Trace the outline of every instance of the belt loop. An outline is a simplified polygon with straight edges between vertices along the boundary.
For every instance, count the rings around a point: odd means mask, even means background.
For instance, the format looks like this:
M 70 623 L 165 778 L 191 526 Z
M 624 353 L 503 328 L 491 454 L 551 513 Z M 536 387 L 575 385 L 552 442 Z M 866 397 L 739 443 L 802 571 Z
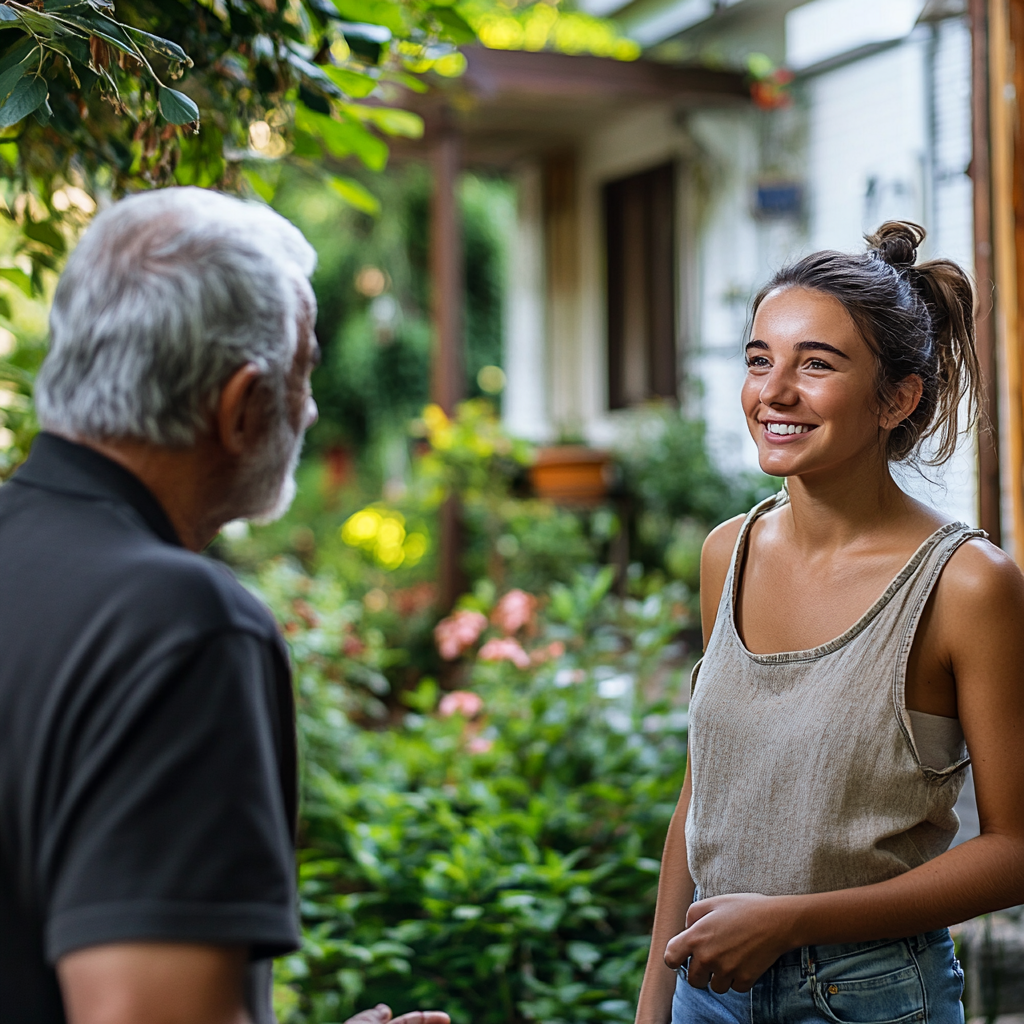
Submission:
M 811 954 L 811 947 L 805 946 L 801 948 L 801 976 L 806 977 L 814 974 L 814 963 Z
M 912 939 L 912 943 L 914 952 L 920 954 L 928 946 L 927 937 L 925 933 L 916 934 Z

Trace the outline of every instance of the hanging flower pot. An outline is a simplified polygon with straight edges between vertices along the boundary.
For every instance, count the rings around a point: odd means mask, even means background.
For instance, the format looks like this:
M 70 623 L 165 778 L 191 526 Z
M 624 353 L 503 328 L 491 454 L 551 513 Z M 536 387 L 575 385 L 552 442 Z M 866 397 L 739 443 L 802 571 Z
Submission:
M 573 505 L 597 505 L 607 497 L 612 479 L 612 469 L 610 453 L 580 445 L 563 445 L 539 449 L 536 460 L 530 469 L 530 482 L 537 497 L 560 504 Z

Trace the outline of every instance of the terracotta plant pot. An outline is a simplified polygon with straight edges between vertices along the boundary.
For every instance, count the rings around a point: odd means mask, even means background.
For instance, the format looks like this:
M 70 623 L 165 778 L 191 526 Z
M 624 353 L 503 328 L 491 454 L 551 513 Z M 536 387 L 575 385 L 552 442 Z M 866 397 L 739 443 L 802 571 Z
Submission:
M 538 497 L 561 504 L 572 505 L 597 505 L 607 497 L 611 480 L 611 457 L 608 452 L 592 449 L 582 445 L 564 445 L 539 449 L 537 461 L 530 467 L 530 479 L 534 492 Z

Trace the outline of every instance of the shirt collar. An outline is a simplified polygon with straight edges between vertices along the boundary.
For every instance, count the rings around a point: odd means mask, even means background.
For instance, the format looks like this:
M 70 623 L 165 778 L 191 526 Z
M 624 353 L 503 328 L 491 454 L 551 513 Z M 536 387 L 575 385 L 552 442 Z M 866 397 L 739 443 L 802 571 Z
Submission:
M 149 489 L 132 473 L 117 463 L 89 447 L 69 441 L 53 434 L 43 432 L 36 437 L 27 461 L 17 470 L 11 481 L 57 492 L 126 503 L 135 510 L 154 534 L 167 543 L 182 547 L 180 539 L 162 506 Z

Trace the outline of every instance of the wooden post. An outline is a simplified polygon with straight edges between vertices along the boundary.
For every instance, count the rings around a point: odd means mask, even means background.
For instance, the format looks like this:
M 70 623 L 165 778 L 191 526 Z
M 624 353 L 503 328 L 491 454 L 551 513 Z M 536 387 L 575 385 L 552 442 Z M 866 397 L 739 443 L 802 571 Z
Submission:
M 463 296 L 463 254 L 457 192 L 457 185 L 461 165 L 460 142 L 456 132 L 444 130 L 434 144 L 431 156 L 433 183 L 430 223 L 430 264 L 434 337 L 431 390 L 432 400 L 450 416 L 465 393 L 462 322 Z
M 432 148 L 433 189 L 430 213 L 430 261 L 433 337 L 431 399 L 451 417 L 465 392 L 462 324 L 463 298 L 463 253 L 457 191 L 458 178 L 461 167 L 460 141 L 455 131 L 444 128 Z M 448 612 L 466 587 L 461 567 L 462 524 L 458 500 L 451 496 L 442 507 L 439 518 L 438 604 L 441 612 Z
M 969 15 L 972 37 L 972 149 L 971 172 L 974 200 L 974 251 L 978 304 L 976 324 L 978 352 L 984 391 L 978 440 L 978 471 L 979 523 L 996 545 L 1001 544 L 1001 490 L 999 456 L 999 415 L 996 349 L 995 295 L 992 232 L 988 34 L 988 0 L 969 0 Z

